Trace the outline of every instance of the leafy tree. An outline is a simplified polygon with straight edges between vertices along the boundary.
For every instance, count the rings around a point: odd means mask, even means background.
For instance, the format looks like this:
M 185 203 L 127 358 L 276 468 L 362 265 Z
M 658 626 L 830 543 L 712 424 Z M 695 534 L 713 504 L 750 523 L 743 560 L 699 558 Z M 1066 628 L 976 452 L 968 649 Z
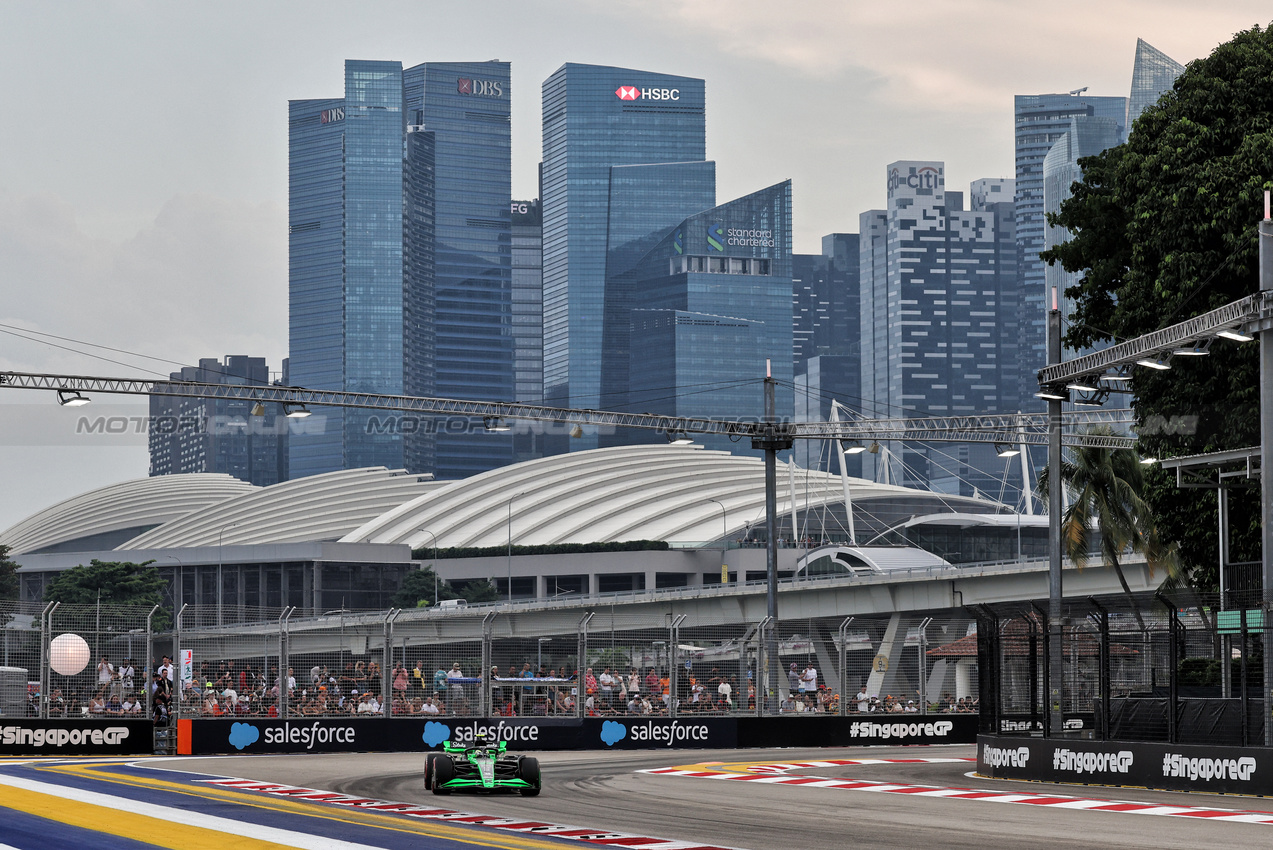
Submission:
M 1205 58 L 1190 63 L 1173 88 L 1135 122 L 1127 143 L 1080 161 L 1085 176 L 1049 223 L 1067 228 L 1074 238 L 1043 254 L 1043 259 L 1083 276 L 1067 293 L 1076 305 L 1065 341 L 1074 349 L 1115 342 L 1144 334 L 1247 296 L 1257 290 L 1257 226 L 1273 158 L 1273 32 L 1257 27 L 1240 33 Z M 1142 454 L 1157 457 L 1177 456 L 1258 445 L 1259 378 L 1255 346 L 1216 340 L 1207 357 L 1173 359 L 1171 371 L 1134 370 L 1132 385 Z M 1192 582 L 1203 589 L 1216 587 L 1217 521 L 1214 494 L 1176 488 L 1174 478 L 1155 469 L 1146 475 L 1145 501 L 1179 544 L 1183 562 L 1193 568 Z M 1259 508 L 1257 491 L 1230 498 L 1234 560 L 1255 560 L 1259 550 Z
M 1113 568 L 1125 593 L 1130 596 L 1131 591 L 1119 561 L 1127 550 L 1143 553 L 1151 570 L 1166 569 L 1169 581 L 1179 580 L 1179 564 L 1175 545 L 1165 545 L 1158 535 L 1152 512 L 1142 496 L 1145 486 L 1142 463 L 1135 451 L 1086 446 L 1074 449 L 1072 461 L 1063 462 L 1061 468 L 1062 481 L 1072 492 L 1073 498 L 1062 519 L 1061 535 L 1063 548 L 1068 558 L 1081 568 L 1086 564 L 1091 545 L 1090 533 L 1094 528 L 1099 536 L 1099 550 L 1104 564 Z M 1046 496 L 1051 470 L 1046 468 L 1040 476 L 1039 487 Z
M 430 565 L 406 574 L 400 590 L 392 597 L 390 603 L 392 607 L 405 608 L 426 607 L 437 604 L 440 600 L 461 598 L 446 582 L 440 581 Z M 437 590 L 435 597 L 435 586 Z
M 471 603 L 478 603 L 499 601 L 502 597 L 498 589 L 492 582 L 485 580 L 474 580 L 466 582 L 457 582 L 456 591 L 460 597 Z
M 129 562 L 105 562 L 93 559 L 88 566 L 80 565 L 60 573 L 45 586 L 44 602 L 61 602 L 65 604 L 93 605 L 99 602 L 104 605 L 152 606 L 162 603 L 162 596 L 166 583 L 150 560 L 141 564 Z
M 496 601 L 500 598 L 496 587 L 488 581 L 482 580 L 458 582 L 454 585 L 439 579 L 431 566 L 426 566 L 421 569 L 408 573 L 404 579 L 401 589 L 391 598 L 390 603 L 393 607 L 403 608 L 426 607 L 437 604 L 440 600 L 463 599 L 471 603 Z M 435 585 L 438 593 L 435 598 Z
M 0 544 L 0 600 L 17 600 L 19 593 L 19 582 L 16 572 L 19 565 L 8 558 L 10 547 Z

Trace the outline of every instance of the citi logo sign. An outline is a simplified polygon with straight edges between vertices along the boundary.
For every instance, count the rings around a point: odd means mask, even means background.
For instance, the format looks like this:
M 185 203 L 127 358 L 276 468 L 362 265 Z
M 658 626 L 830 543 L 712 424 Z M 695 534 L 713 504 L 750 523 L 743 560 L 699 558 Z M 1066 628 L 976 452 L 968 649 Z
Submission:
M 657 88 L 640 88 L 633 86 L 621 86 L 614 92 L 620 100 L 633 101 L 640 99 L 653 100 L 664 100 L 679 101 L 679 89 Z
M 495 97 L 503 97 L 502 83 L 497 81 L 467 78 L 457 78 L 457 92 L 461 94 L 478 96 Z
M 343 121 L 345 116 L 343 107 L 339 107 L 321 111 L 319 116 L 320 120 L 320 124 L 328 124 Z

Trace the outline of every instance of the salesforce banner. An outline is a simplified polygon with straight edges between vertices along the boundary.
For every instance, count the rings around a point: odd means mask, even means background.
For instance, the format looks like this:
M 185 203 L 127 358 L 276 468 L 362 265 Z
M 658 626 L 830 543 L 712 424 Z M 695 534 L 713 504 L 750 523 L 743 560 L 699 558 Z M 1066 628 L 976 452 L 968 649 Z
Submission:
M 1262 748 L 1207 747 L 1141 742 L 1094 742 L 1074 740 L 978 736 L 978 773 L 996 778 L 1084 784 L 1137 786 L 1157 789 L 1273 796 L 1273 752 Z
M 455 717 L 374 719 L 365 718 L 181 720 L 179 724 L 179 751 L 183 754 L 415 751 L 439 750 L 444 742 L 468 744 L 479 734 L 508 742 L 509 750 L 616 749 L 671 749 L 816 746 L 855 746 L 969 743 L 976 741 L 976 715 L 852 715 L 848 717 L 770 718 L 727 718 L 690 715 L 682 718 L 619 716 L 611 718 L 459 718 Z
M 416 751 L 440 750 L 444 742 L 470 744 L 479 733 L 507 742 L 510 750 L 629 749 L 732 747 L 737 745 L 736 721 L 729 719 L 624 718 L 619 720 L 527 718 L 501 718 L 481 719 L 444 717 L 434 720 L 412 718 L 392 719 L 297 719 L 181 720 L 179 751 L 185 754 Z
M 0 755 L 30 755 L 53 756 L 76 755 L 139 755 L 153 752 L 153 726 L 150 720 L 119 720 L 112 722 L 87 723 L 79 721 L 0 718 Z

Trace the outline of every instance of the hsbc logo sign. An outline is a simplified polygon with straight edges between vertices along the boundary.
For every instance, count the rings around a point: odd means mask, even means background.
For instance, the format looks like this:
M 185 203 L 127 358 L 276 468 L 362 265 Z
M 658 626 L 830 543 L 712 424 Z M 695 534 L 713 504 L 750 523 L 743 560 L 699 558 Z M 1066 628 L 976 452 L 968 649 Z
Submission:
M 622 101 L 635 101 L 640 99 L 653 100 L 664 100 L 679 101 L 679 89 L 657 88 L 641 88 L 633 86 L 621 86 L 615 92 L 616 96 Z
M 497 97 L 503 97 L 502 85 L 500 81 L 485 80 L 472 78 L 457 78 L 457 93 L 476 96 Z

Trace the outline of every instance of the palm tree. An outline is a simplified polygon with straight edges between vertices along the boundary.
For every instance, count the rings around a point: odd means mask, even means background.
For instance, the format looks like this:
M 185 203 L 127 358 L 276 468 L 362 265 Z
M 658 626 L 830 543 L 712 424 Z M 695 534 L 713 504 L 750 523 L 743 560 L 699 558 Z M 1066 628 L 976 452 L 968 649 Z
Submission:
M 1113 567 L 1124 591 L 1130 598 L 1131 592 L 1119 560 L 1128 550 L 1144 554 L 1151 574 L 1159 567 L 1166 569 L 1169 583 L 1180 579 L 1180 566 L 1176 543 L 1166 544 L 1159 537 L 1151 511 L 1143 496 L 1145 482 L 1140 458 L 1134 450 L 1081 446 L 1074 450 L 1070 461 L 1063 461 L 1061 468 L 1062 483 L 1069 488 L 1074 499 L 1063 514 L 1061 529 L 1063 551 L 1067 557 L 1081 569 L 1086 565 L 1092 529 L 1099 534 L 1099 550 L 1104 564 Z M 1043 469 L 1038 486 L 1046 504 L 1050 469 Z

